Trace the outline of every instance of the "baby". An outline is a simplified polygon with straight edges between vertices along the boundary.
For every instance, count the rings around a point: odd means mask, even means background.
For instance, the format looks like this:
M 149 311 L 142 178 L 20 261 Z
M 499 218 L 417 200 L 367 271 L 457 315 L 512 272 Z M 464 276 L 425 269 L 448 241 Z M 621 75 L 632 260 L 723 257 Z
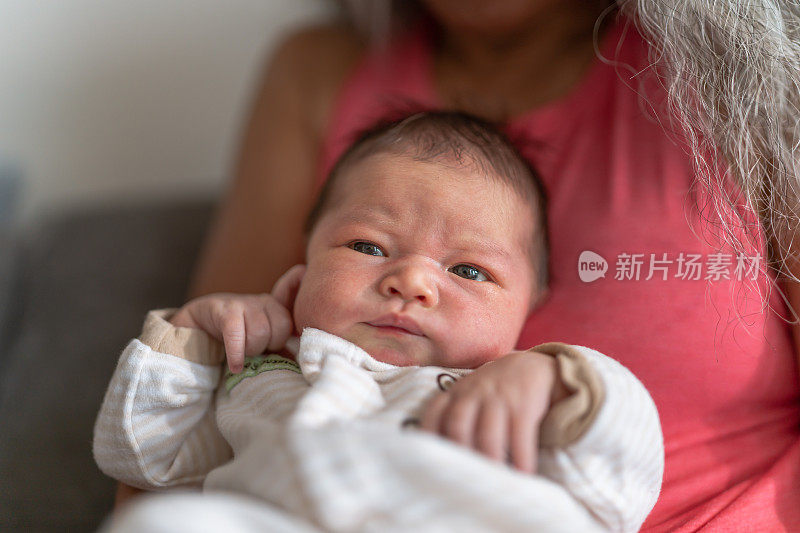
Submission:
M 461 113 L 429 112 L 376 128 L 361 137 L 337 162 L 309 218 L 306 264 L 291 268 L 268 295 L 217 294 L 194 299 L 176 311 L 150 312 L 141 335 L 124 350 L 96 423 L 94 452 L 102 471 L 126 483 L 151 490 L 202 485 L 207 494 L 151 499 L 110 524 L 118 530 L 189 530 L 217 523 L 224 530 L 350 531 L 435 530 L 637 530 L 656 501 L 663 469 L 663 450 L 657 414 L 647 392 L 629 372 L 605 356 L 589 349 L 552 342 L 523 352 L 513 350 L 526 316 L 547 291 L 547 257 L 544 194 L 535 173 L 501 132 L 483 121 Z M 226 358 L 229 372 L 222 377 L 220 367 Z

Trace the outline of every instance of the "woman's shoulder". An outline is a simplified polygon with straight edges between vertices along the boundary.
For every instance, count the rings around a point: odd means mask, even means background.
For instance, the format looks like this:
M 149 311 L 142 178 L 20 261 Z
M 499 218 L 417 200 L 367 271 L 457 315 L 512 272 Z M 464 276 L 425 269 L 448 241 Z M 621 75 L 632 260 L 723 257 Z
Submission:
M 269 75 L 281 83 L 287 90 L 292 91 L 306 102 L 310 118 L 315 119 L 317 132 L 324 128 L 334 99 L 346 77 L 362 56 L 366 48 L 364 38 L 346 24 L 339 22 L 331 22 L 301 28 L 285 36 L 275 49 L 268 68 Z
M 330 22 L 300 28 L 286 35 L 278 45 L 274 58 L 275 62 L 281 62 L 294 63 L 295 69 L 311 72 L 323 67 L 322 71 L 328 71 L 337 67 L 346 66 L 359 58 L 365 47 L 365 41 L 356 31 L 346 24 L 338 22 Z

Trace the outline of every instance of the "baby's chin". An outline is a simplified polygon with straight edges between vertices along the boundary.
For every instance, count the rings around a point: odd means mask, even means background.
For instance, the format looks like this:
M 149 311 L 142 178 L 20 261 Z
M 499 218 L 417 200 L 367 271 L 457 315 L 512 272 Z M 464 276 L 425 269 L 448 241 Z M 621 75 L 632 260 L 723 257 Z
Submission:
M 412 347 L 398 346 L 383 340 L 369 339 L 354 343 L 366 351 L 375 360 L 399 367 L 422 366 L 430 366 L 446 368 L 459 368 L 463 369 L 476 368 L 482 364 L 498 357 L 487 357 L 477 354 L 471 357 L 455 356 Z
M 389 348 L 380 348 L 372 350 L 365 349 L 370 355 L 374 359 L 381 362 L 400 367 L 418 366 L 422 366 L 426 363 L 417 360 L 409 354 L 405 353 L 401 351 Z
M 410 346 L 405 346 L 401 343 L 395 342 L 385 339 L 363 338 L 357 338 L 355 339 L 348 339 L 368 353 L 374 359 L 381 362 L 400 367 L 417 366 L 427 366 L 434 365 L 437 363 L 432 362 L 433 357 L 421 350 Z

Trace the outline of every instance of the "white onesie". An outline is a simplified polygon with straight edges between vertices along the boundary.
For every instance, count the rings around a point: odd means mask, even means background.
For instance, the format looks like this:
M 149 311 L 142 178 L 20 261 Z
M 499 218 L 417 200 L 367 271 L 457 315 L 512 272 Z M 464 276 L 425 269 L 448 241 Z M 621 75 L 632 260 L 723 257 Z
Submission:
M 643 386 L 622 365 L 591 349 L 551 343 L 534 348 L 557 357 L 561 377 L 573 394 L 553 408 L 543 424 L 537 476 L 526 475 L 415 427 L 423 402 L 471 370 L 430 367 L 398 367 L 377 361 L 351 342 L 311 327 L 303 332 L 295 360 L 271 354 L 249 359 L 240 375 L 223 374 L 221 346 L 198 330 L 174 327 L 164 320 L 165 312 L 150 312 L 141 338 L 131 341 L 122 354 L 95 425 L 94 457 L 103 472 L 125 483 L 150 490 L 202 486 L 205 492 L 221 491 L 247 495 L 280 512 L 326 531 L 636 531 L 656 502 L 663 472 L 663 446 L 656 408 Z M 253 530 L 270 529 L 266 522 Z

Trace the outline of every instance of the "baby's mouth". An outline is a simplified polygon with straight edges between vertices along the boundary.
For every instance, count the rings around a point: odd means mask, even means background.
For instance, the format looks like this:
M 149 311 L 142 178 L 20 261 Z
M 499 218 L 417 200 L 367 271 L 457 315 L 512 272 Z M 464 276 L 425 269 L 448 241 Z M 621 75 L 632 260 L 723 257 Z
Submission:
M 382 332 L 391 334 L 421 336 L 425 336 L 422 330 L 414 320 L 407 316 L 401 315 L 390 314 L 371 321 L 364 323 L 378 329 Z

